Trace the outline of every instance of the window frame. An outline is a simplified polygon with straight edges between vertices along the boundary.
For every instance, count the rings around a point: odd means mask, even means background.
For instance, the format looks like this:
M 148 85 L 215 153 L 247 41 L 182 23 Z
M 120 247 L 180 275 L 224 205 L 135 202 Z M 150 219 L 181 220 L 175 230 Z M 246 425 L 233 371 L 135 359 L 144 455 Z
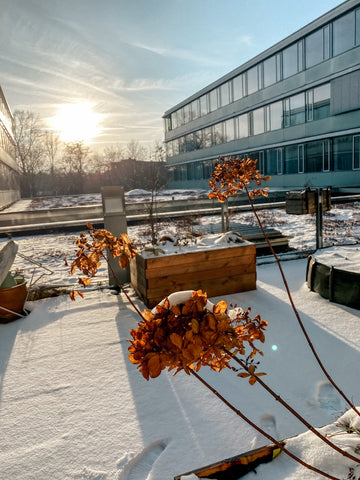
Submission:
M 360 170 L 360 135 L 354 135 L 353 138 L 353 152 L 352 165 L 352 169 L 356 171 L 359 170 Z M 357 160 L 357 167 L 356 164 L 356 156 L 358 157 Z M 358 155 L 356 151 L 356 150 L 358 150 Z

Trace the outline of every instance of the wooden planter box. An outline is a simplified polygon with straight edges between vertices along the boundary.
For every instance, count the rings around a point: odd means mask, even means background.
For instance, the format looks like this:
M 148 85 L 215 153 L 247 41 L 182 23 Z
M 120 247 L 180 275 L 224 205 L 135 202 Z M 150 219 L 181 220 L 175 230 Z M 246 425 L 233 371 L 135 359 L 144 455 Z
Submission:
M 286 213 L 291 214 L 299 215 L 308 214 L 312 214 L 316 213 L 317 203 L 317 198 L 318 192 L 315 190 L 306 189 L 301 191 L 291 191 L 286 193 Z M 323 201 L 323 212 L 331 210 L 331 189 L 322 189 Z
M 165 297 L 173 292 L 185 290 L 202 290 L 207 293 L 209 297 L 234 293 L 256 289 L 256 248 L 254 244 L 245 241 L 241 244 L 236 246 L 217 247 L 193 252 L 145 258 L 140 254 L 130 261 L 131 284 L 138 295 L 144 302 L 147 307 L 152 308 Z

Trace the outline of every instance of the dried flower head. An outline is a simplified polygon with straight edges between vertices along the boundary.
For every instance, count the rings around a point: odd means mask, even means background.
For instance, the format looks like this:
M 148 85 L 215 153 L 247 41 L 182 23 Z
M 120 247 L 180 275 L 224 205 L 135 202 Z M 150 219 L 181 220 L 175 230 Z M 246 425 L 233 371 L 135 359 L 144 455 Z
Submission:
M 245 312 L 239 309 L 234 319 L 229 317 L 226 301 L 221 301 L 210 311 L 206 308 L 207 300 L 207 294 L 199 290 L 183 303 L 171 306 L 168 299 L 151 311 L 147 310 L 142 312 L 143 320 L 130 333 L 133 339 L 129 348 L 129 360 L 137 365 L 145 379 L 158 377 L 163 369 L 176 369 L 175 373 L 183 370 L 189 374 L 191 369 L 198 371 L 201 367 L 206 365 L 213 370 L 220 371 L 229 365 L 233 354 L 245 355 L 245 347 L 250 346 L 249 358 L 253 358 L 258 353 L 263 353 L 254 346 L 256 339 L 264 343 L 265 337 L 263 331 L 267 325 L 267 321 L 262 321 L 258 315 L 253 320 L 249 316 L 250 308 Z
M 130 261 L 137 253 L 137 249 L 132 243 L 127 234 L 121 234 L 118 238 L 105 229 L 96 229 L 89 223 L 87 223 L 89 233 L 81 233 L 76 242 L 77 249 L 76 258 L 71 265 L 71 276 L 75 273 L 76 269 L 80 270 L 86 277 L 79 278 L 78 283 L 84 287 L 91 284 L 91 280 L 96 274 L 101 264 L 101 259 L 106 259 L 105 252 L 109 252 L 114 258 L 118 257 L 121 268 L 125 269 Z M 69 295 L 73 301 L 76 295 L 82 295 L 80 291 L 75 290 Z
M 240 190 L 246 190 L 251 198 L 261 195 L 268 196 L 267 192 L 268 188 L 255 188 L 261 186 L 262 181 L 267 181 L 271 178 L 268 176 L 262 176 L 256 166 L 258 160 L 236 158 L 229 156 L 224 158 L 220 158 L 212 174 L 209 183 L 212 190 L 208 198 L 217 198 L 220 202 L 224 202 L 228 196 L 237 194 Z M 257 186 L 249 190 L 247 186 L 254 183 Z

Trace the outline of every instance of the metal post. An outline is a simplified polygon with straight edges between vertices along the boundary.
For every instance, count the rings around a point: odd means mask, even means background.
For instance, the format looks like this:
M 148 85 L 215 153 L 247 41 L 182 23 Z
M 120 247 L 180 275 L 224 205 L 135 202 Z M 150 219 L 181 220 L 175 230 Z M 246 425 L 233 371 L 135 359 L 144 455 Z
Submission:
M 111 232 L 114 236 L 119 236 L 123 233 L 127 233 L 127 225 L 125 209 L 124 190 L 122 186 L 110 186 L 101 188 L 103 208 L 104 218 L 104 228 Z M 129 266 L 124 270 L 120 267 L 118 259 L 114 259 L 110 254 L 109 259 L 109 266 L 108 270 L 109 276 L 109 285 L 113 287 L 117 285 L 114 274 L 121 284 L 126 283 L 130 281 L 130 271 Z
M 316 244 L 316 248 L 319 249 L 323 248 L 323 190 L 319 188 L 318 187 L 316 194 Z

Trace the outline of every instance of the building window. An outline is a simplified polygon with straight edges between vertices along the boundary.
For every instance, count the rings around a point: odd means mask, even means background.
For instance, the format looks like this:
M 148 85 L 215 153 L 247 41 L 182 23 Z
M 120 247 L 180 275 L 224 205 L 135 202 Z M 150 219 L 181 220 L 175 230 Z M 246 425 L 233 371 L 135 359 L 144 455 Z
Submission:
M 249 136 L 249 116 L 248 114 L 244 114 L 237 117 L 237 138 L 242 139 L 240 138 L 245 138 Z
M 292 126 L 301 124 L 305 122 L 305 97 L 304 93 L 300 93 L 302 94 L 295 95 L 291 97 L 290 98 L 290 125 Z
M 172 127 L 171 126 L 171 117 L 165 117 L 164 120 L 165 127 L 165 131 L 167 132 L 171 131 Z
M 319 120 L 328 117 L 330 114 L 330 83 L 314 88 L 313 93 L 313 120 Z
M 208 94 L 206 94 L 200 97 L 200 115 L 203 116 L 209 113 L 208 96 Z
M 356 31 L 356 45 L 359 45 L 360 43 L 360 8 L 358 9 L 357 9 L 355 13 L 356 19 L 356 27 L 355 25 Z
M 219 87 L 220 106 L 224 106 L 230 103 L 230 83 L 228 82 Z
M 172 147 L 173 155 L 178 155 L 179 153 L 179 143 L 178 139 L 176 139 L 172 141 Z
M 291 174 L 298 173 L 299 161 L 299 152 L 298 145 L 293 145 L 285 147 L 284 152 L 284 174 Z
M 177 122 L 178 126 L 180 126 L 184 124 L 184 109 L 182 108 L 180 109 L 176 112 L 177 116 Z
M 275 83 L 280 80 L 277 77 L 277 57 L 278 56 L 274 55 L 263 62 L 263 77 L 264 88 L 265 88 Z
M 309 35 L 305 39 L 306 64 L 306 68 L 309 68 L 323 61 L 324 57 L 323 52 L 324 48 L 323 41 L 323 30 L 321 29 Z
M 305 161 L 304 149 L 304 145 L 298 145 L 298 172 L 300 173 L 304 173 Z
M 209 112 L 211 112 L 217 109 L 218 107 L 218 88 L 215 89 L 209 92 Z
M 355 11 L 353 11 L 340 17 L 333 22 L 333 52 L 334 56 L 342 53 L 354 47 L 355 43 Z
M 260 151 L 259 154 L 258 162 L 257 166 L 261 174 L 264 175 L 265 168 L 264 159 L 264 151 Z
M 252 112 L 253 124 L 253 135 L 256 135 L 264 133 L 265 129 L 264 120 L 264 107 L 257 109 Z
M 194 136 L 193 133 L 192 133 L 185 135 L 185 148 L 187 152 L 190 152 L 194 150 L 195 148 Z
M 326 163 L 324 160 L 324 141 L 316 141 L 310 142 L 306 145 L 306 172 L 319 172 L 323 171 L 324 166 Z
M 171 123 L 173 130 L 175 127 L 176 129 L 178 125 L 177 122 L 177 117 L 176 112 L 173 112 L 171 115 Z
M 279 174 L 283 174 L 283 148 L 278 148 L 276 149 L 277 159 L 277 173 Z
M 195 149 L 199 149 L 203 148 L 203 131 L 201 130 L 194 132 L 194 139 Z
M 289 47 L 283 50 L 283 78 L 287 78 L 297 73 L 298 73 L 299 69 L 298 60 L 298 44 L 294 44 Z
M 173 156 L 172 147 L 172 142 L 167 142 L 165 145 L 166 153 L 167 157 L 171 157 Z
M 342 136 L 340 137 L 335 137 L 333 140 L 333 150 L 334 170 L 336 171 L 351 170 L 353 165 L 353 158 L 352 160 L 353 152 L 353 140 L 351 136 Z
M 330 171 L 330 152 L 331 154 L 330 147 L 330 140 L 324 140 L 323 143 L 323 171 L 326 172 Z
M 194 120 L 200 117 L 200 110 L 199 99 L 197 99 L 190 103 L 191 107 L 191 119 Z
M 192 105 L 188 104 L 183 107 L 184 123 L 187 123 L 191 121 L 191 106 Z
M 230 119 L 224 122 L 224 140 L 225 142 L 229 142 L 235 140 L 235 123 L 234 119 Z
M 353 146 L 354 144 L 353 153 L 353 169 L 355 170 L 359 170 L 360 168 L 360 135 L 357 135 L 353 137 Z
M 283 117 L 283 105 L 282 101 L 278 101 L 278 102 L 273 103 L 268 106 L 267 125 L 267 130 L 273 131 L 274 130 L 280 129 L 282 127 Z
M 277 149 L 270 149 L 266 151 L 265 162 L 264 160 L 265 166 L 265 170 L 264 174 L 267 175 L 275 175 L 279 172 L 277 171 L 278 167 L 278 162 Z
M 179 149 L 179 154 L 186 152 L 186 148 L 185 137 L 179 137 L 178 141 Z
M 326 25 L 323 29 L 323 59 L 326 60 L 330 58 L 330 25 Z
M 212 127 L 213 129 L 213 141 L 215 145 L 221 144 L 224 143 L 224 139 L 223 122 L 216 124 Z
M 233 101 L 243 98 L 244 94 L 244 79 L 243 75 L 240 75 L 232 79 L 233 91 Z
M 249 95 L 259 90 L 259 82 L 258 67 L 256 64 L 256 66 L 252 68 L 247 71 L 247 94 Z
M 212 145 L 212 128 L 210 127 L 206 127 L 208 128 L 203 129 L 203 142 L 204 148 L 211 147 Z

